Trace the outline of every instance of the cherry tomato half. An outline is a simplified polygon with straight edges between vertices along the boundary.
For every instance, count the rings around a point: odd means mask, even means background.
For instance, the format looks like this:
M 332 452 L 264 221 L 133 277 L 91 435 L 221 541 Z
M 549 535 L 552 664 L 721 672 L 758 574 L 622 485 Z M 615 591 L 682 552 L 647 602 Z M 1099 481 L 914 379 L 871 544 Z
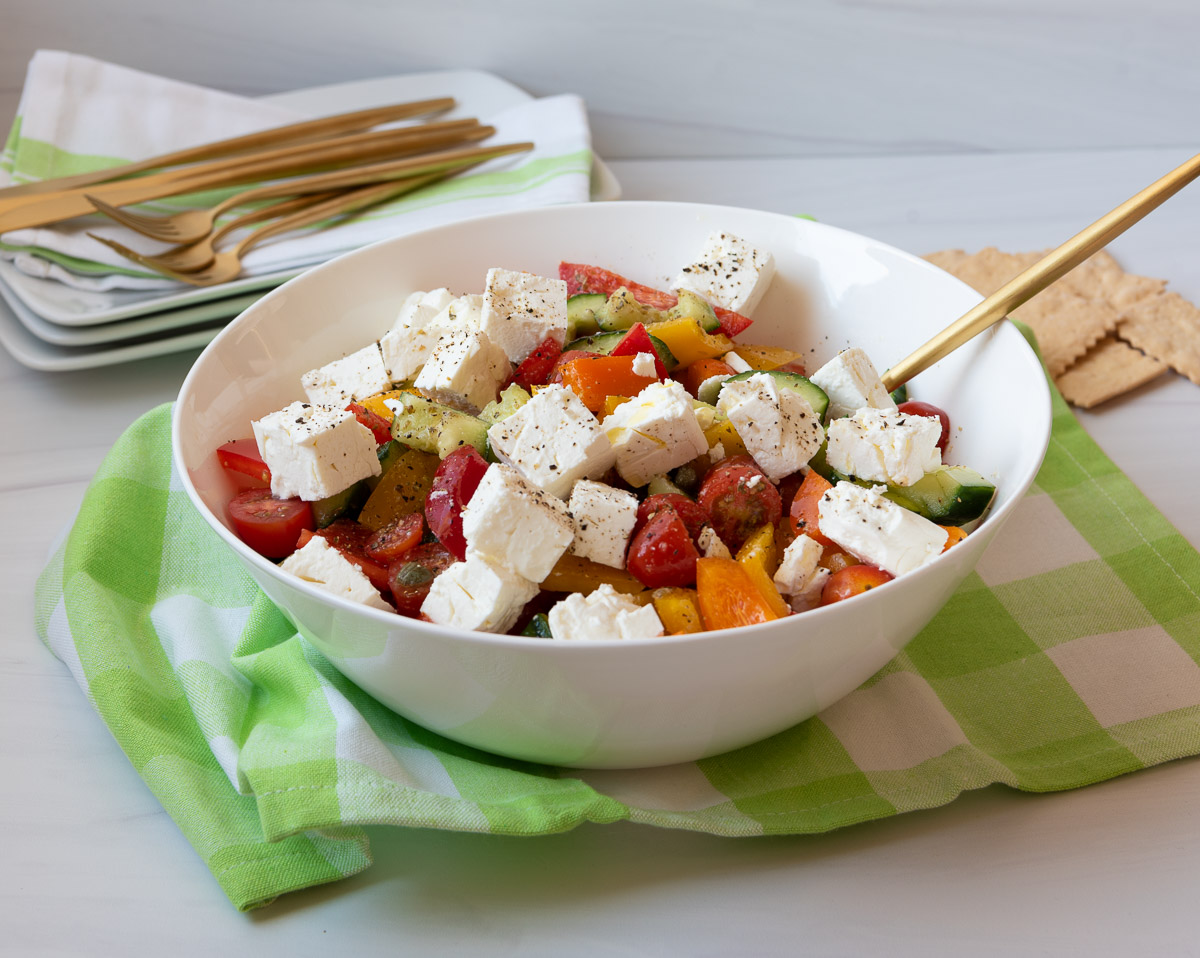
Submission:
M 422 513 L 416 512 L 395 519 L 374 533 L 366 543 L 364 549 L 366 556 L 386 566 L 404 555 L 421 542 L 424 534 L 425 524 Z
M 697 560 L 699 556 L 685 522 L 671 507 L 658 509 L 633 537 L 630 543 L 626 564 L 627 570 L 648 588 L 689 585 L 695 581 Z
M 948 414 L 939 407 L 929 403 L 918 401 L 908 401 L 898 405 L 898 411 L 906 414 L 929 417 L 938 417 L 941 422 L 941 434 L 937 444 L 938 448 L 945 454 L 950 434 L 950 420 Z
M 669 509 L 675 512 L 684 523 L 693 540 L 697 539 L 704 525 L 710 523 L 710 517 L 703 507 L 686 496 L 674 493 L 650 495 L 639 504 L 635 526 L 635 533 L 655 514 L 660 510 Z
M 470 500 L 488 468 L 488 463 L 473 446 L 462 446 L 446 457 L 437 467 L 425 503 L 425 515 L 430 529 L 441 543 L 459 560 L 465 559 L 466 542 L 462 529 L 462 511 Z
M 270 485 L 271 473 L 260 455 L 256 441 L 252 438 L 234 440 L 219 447 L 217 451 L 218 461 L 223 468 L 237 478 L 245 477 L 252 480 L 256 486 Z
M 315 521 L 311 505 L 297 498 L 277 499 L 265 487 L 242 491 L 228 502 L 228 513 L 234 531 L 248 546 L 267 558 L 278 559 L 290 555 L 296 548 L 301 531 L 314 529 Z
M 731 551 L 735 552 L 754 531 L 765 524 L 775 524 L 782 515 L 782 502 L 779 492 L 748 455 L 738 455 L 722 460 L 709 471 L 701 484 L 697 499 L 698 503 L 710 516 L 714 530 Z
M 822 591 L 821 604 L 826 605 L 858 595 L 892 580 L 893 576 L 880 568 L 866 564 L 861 563 L 844 567 L 830 576 Z
M 438 574 L 456 561 L 454 556 L 439 542 L 420 544 L 392 563 L 389 570 L 388 583 L 398 612 L 409 617 L 420 617 L 420 609 L 434 579 Z

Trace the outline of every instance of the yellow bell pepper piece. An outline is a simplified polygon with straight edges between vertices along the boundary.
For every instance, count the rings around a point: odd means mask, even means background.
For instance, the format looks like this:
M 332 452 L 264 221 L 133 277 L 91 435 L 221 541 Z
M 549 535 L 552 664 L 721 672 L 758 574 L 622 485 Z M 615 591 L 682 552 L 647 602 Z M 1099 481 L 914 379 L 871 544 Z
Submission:
M 607 416 L 612 414 L 618 406 L 628 401 L 630 397 L 613 395 L 605 397 L 604 404 L 602 411 L 602 416 Z
M 773 612 L 780 617 L 789 615 L 791 610 L 775 586 L 772 578 L 778 566 L 778 558 L 774 535 L 774 527 L 769 523 L 762 526 L 751 535 L 737 552 L 735 559 L 741 566 Z
M 603 583 L 608 583 L 617 591 L 635 598 L 645 590 L 641 582 L 630 573 L 569 553 L 561 557 L 541 584 L 543 589 L 556 592 L 576 592 L 589 594 Z
M 746 447 L 730 421 L 726 419 L 719 419 L 703 431 L 710 449 L 719 442 L 722 446 L 726 456 L 738 455 L 747 453 Z
M 669 634 L 701 632 L 705 629 L 700 611 L 696 590 L 684 588 L 659 588 L 651 593 L 653 604 L 665 631 Z
M 384 404 L 386 400 L 398 400 L 400 396 L 406 393 L 418 394 L 414 387 L 403 387 L 375 395 L 362 400 L 360 405 L 384 419 L 390 424 L 394 416 L 393 412 Z
M 694 318 L 684 317 L 652 324 L 648 329 L 655 337 L 663 341 L 682 367 L 701 359 L 714 358 L 730 351 L 734 345 L 733 341 L 723 334 L 711 334 L 706 332 Z
M 440 461 L 437 456 L 414 449 L 408 449 L 386 473 L 365 503 L 359 517 L 359 522 L 373 530 L 379 530 L 395 519 L 424 509 L 426 498 L 431 490 L 434 476 Z
M 785 348 L 771 345 L 760 345 L 739 343 L 733 347 L 733 352 L 750 365 L 755 370 L 770 370 L 801 358 L 802 354 Z

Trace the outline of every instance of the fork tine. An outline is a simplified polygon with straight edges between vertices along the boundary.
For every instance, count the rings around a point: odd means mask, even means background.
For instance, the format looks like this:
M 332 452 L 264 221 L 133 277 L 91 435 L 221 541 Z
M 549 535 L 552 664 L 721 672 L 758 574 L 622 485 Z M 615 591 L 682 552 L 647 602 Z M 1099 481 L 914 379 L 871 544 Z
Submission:
M 138 214 L 112 205 L 97 197 L 89 194 L 87 198 L 95 208 L 117 222 L 137 232 L 157 238 L 168 236 L 164 241 L 170 241 L 171 237 L 166 234 L 178 234 L 168 218 Z
M 160 267 L 150 258 L 131 249 L 118 242 L 93 233 L 89 231 L 87 235 L 105 245 L 123 257 L 154 271 L 161 271 Z

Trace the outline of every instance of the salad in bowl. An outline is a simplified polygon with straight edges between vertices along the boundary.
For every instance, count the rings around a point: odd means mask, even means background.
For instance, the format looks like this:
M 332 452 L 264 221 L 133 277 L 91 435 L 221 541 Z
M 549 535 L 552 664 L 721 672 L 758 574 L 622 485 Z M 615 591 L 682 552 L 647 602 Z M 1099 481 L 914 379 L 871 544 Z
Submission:
M 196 361 L 174 409 L 173 453 L 182 485 L 217 536 L 306 639 L 345 675 L 392 709 L 450 739 L 518 758 L 566 765 L 624 767 L 686 761 L 750 743 L 804 720 L 869 678 L 924 626 L 963 580 L 1034 477 L 1050 434 L 1048 393 L 1040 363 L 1015 328 L 999 326 L 937 363 L 893 397 L 880 385 L 880 372 L 978 302 L 977 293 L 919 258 L 853 233 L 779 214 L 696 204 L 621 203 L 557 207 L 483 218 L 388 240 L 317 267 L 262 298 L 226 328 Z

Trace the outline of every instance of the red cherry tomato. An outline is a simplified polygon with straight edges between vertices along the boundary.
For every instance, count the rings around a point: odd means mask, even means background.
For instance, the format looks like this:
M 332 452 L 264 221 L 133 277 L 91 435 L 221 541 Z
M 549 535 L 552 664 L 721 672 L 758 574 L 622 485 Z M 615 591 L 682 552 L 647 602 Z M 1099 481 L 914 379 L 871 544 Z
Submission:
M 608 355 L 615 356 L 636 355 L 640 353 L 646 353 L 653 356 L 657 378 L 661 381 L 669 377 L 665 366 L 656 351 L 644 324 L 638 322 L 633 325 Z
M 228 504 L 228 513 L 234 531 L 248 546 L 267 558 L 277 559 L 286 557 L 294 551 L 301 532 L 315 527 L 314 515 L 310 504 L 297 498 L 279 499 L 273 497 L 267 488 L 247 489 L 233 497 Z
M 627 557 L 626 569 L 648 588 L 691 585 L 695 580 L 698 554 L 685 523 L 672 508 L 661 508 L 652 515 L 646 523 L 632 538 Z
M 217 453 L 218 461 L 223 468 L 240 480 L 245 477 L 253 481 L 253 486 L 268 486 L 271 478 L 270 471 L 259 453 L 256 441 L 252 438 L 231 441 L 218 448 Z
M 313 535 L 324 538 L 362 571 L 381 592 L 386 592 L 388 585 L 387 567 L 370 557 L 367 552 L 367 546 L 374 534 L 371 530 L 354 520 L 346 519 L 338 519 L 329 525 L 313 532 L 302 532 L 296 544 L 296 548 L 302 548 Z
M 651 495 L 639 504 L 635 526 L 635 533 L 655 514 L 661 510 L 668 509 L 674 511 L 684 523 L 690 536 L 695 541 L 700 534 L 702 527 L 710 522 L 710 517 L 703 507 L 686 496 L 675 493 Z
M 783 364 L 776 368 L 777 371 L 786 372 L 792 372 L 803 376 L 807 375 L 805 363 L 802 360 L 796 359 Z
M 534 385 L 541 385 L 546 383 L 562 352 L 561 344 L 553 338 L 547 338 L 517 366 L 509 381 L 510 384 L 516 384 L 528 391 Z
M 390 423 L 376 413 L 357 403 L 352 402 L 345 408 L 354 414 L 359 423 L 371 430 L 378 445 L 383 445 L 392 439 Z
M 941 422 L 941 434 L 937 444 L 942 453 L 945 454 L 950 434 L 950 420 L 948 414 L 939 407 L 929 403 L 918 401 L 908 401 L 898 405 L 899 412 L 912 415 L 931 417 L 937 416 Z
M 832 574 L 822 590 L 821 605 L 828 605 L 860 594 L 892 580 L 893 576 L 878 567 L 861 563 L 848 566 Z
M 404 555 L 422 541 L 425 525 L 423 516 L 419 511 L 396 519 L 375 532 L 366 543 L 364 549 L 367 557 L 387 566 Z
M 738 455 L 722 460 L 707 473 L 700 487 L 697 502 L 710 516 L 714 530 L 731 551 L 735 552 L 754 531 L 766 523 L 774 524 L 782 516 L 782 502 L 779 492 L 748 455 Z
M 819 527 L 819 502 L 832 485 L 815 471 L 810 471 L 806 476 L 794 494 L 789 510 L 789 519 L 795 533 L 807 535 L 828 550 L 837 548 L 831 540 L 821 534 Z
M 439 573 L 456 561 L 454 556 L 439 542 L 417 545 L 405 555 L 393 562 L 389 570 L 388 583 L 398 612 L 409 617 L 420 617 L 420 609 L 434 579 Z
M 489 465 L 473 446 L 462 446 L 446 457 L 437 468 L 425 504 L 425 515 L 430 529 L 442 544 L 459 560 L 465 559 L 466 543 L 462 530 L 462 511 L 470 500 Z

